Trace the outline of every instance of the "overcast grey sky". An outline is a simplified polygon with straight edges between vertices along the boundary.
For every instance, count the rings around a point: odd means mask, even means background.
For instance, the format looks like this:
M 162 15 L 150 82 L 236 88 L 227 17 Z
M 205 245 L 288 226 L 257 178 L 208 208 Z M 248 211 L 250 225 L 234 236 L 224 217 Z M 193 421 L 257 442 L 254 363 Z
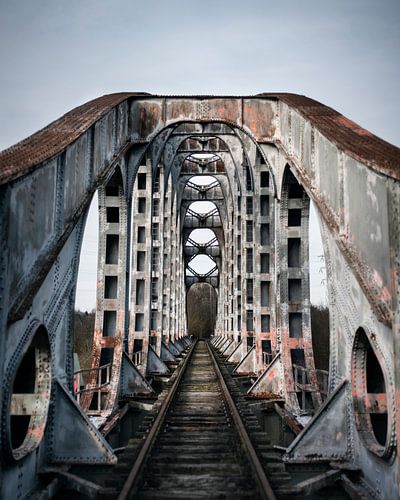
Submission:
M 245 1 L 231 0 L 167 0 L 0 0 L 0 149 L 7 147 L 39 129 L 74 107 L 102 94 L 121 91 L 143 91 L 164 94 L 253 94 L 265 91 L 286 91 L 308 95 L 332 107 L 389 142 L 400 145 L 398 118 L 400 114 L 399 84 L 400 77 L 400 0 L 249 0 Z
M 0 55 L 1 59 L 0 102 L 0 149 L 7 147 L 43 126 L 75 106 L 100 95 L 118 91 L 144 91 L 166 94 L 250 94 L 266 91 L 286 91 L 305 94 L 331 106 L 388 141 L 399 144 L 400 30 L 400 0 L 246 0 L 196 0 L 0 0 Z

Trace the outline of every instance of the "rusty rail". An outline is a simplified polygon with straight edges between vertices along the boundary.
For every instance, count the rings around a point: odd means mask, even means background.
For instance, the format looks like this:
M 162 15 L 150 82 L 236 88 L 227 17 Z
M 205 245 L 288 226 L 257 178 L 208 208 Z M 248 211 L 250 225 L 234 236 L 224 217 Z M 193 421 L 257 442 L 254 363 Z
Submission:
M 192 345 L 168 394 L 164 401 L 162 403 L 158 414 L 150 431 L 147 436 L 143 445 L 137 457 L 125 483 L 118 497 L 118 500 L 124 500 L 130 498 L 132 490 L 135 486 L 142 470 L 145 464 L 163 423 L 167 412 L 173 399 L 193 351 L 197 341 L 194 341 Z
M 242 444 L 255 475 L 262 497 L 269 500 L 275 500 L 276 498 L 271 486 L 266 476 L 262 465 L 252 444 L 242 420 L 226 384 L 217 362 L 211 349 L 207 341 L 207 346 L 221 387 L 223 396 L 229 408 L 234 423 Z

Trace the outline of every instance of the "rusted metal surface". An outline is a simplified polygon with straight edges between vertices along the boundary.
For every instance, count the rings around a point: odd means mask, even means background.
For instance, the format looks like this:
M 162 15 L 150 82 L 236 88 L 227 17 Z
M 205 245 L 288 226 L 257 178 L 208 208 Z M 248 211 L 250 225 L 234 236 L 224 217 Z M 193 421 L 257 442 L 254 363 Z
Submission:
M 3 413 L 3 430 L 5 426 L 9 438 L 5 444 L 3 451 L 12 460 L 21 460 L 40 445 L 44 435 L 48 418 L 48 413 L 50 402 L 51 380 L 52 373 L 50 349 L 46 331 L 35 322 L 32 328 L 33 337 L 28 349 L 20 356 L 18 369 L 12 387 L 6 387 L 6 396 L 10 399 L 9 416 Z M 24 432 L 20 433 L 22 428 Z
M 298 111 L 314 125 L 324 135 L 335 143 L 341 149 L 355 158 L 368 165 L 373 169 L 383 174 L 394 178 L 400 181 L 400 152 L 399 148 L 381 139 L 326 105 L 305 96 L 301 95 L 286 93 L 279 93 L 275 94 L 267 93 L 263 93 L 258 96 L 277 98 L 288 104 Z
M 250 127 L 267 118 L 271 112 L 261 103 L 257 105 L 255 112 L 251 101 L 261 97 L 281 100 L 296 109 L 326 136 L 346 152 L 379 172 L 400 180 L 400 150 L 372 134 L 334 110 L 305 96 L 280 93 L 276 94 L 264 93 L 249 97 L 246 103 Z M 40 131 L 0 153 L 0 184 L 11 181 L 27 173 L 37 165 L 52 158 L 63 150 L 109 111 L 131 97 L 138 98 L 148 96 L 146 93 L 127 92 L 102 96 L 76 108 Z M 199 100 L 210 99 L 213 103 L 213 112 L 212 119 L 216 120 L 237 122 L 239 118 L 238 111 L 240 105 L 233 104 L 232 98 L 212 96 L 194 96 L 190 98 L 178 96 L 168 100 L 167 110 L 172 119 L 177 118 L 195 120 L 196 116 L 190 116 L 191 105 L 190 99 Z M 142 130 L 144 126 L 143 137 L 147 135 L 144 112 L 139 116 Z M 153 130 L 157 122 L 149 112 L 149 119 L 155 123 L 149 130 Z M 268 137 L 272 137 L 273 130 L 266 132 Z M 151 96 L 155 98 L 160 97 L 165 100 L 165 96 Z M 186 109 L 184 104 L 185 98 L 187 103 Z M 208 116 L 206 111 L 203 119 Z M 242 98 L 235 98 L 239 102 Z
M 352 357 L 352 389 L 355 423 L 361 437 L 369 449 L 378 456 L 390 456 L 393 430 L 389 427 L 388 414 L 393 403 L 390 388 L 387 387 L 381 367 L 383 360 L 380 355 L 375 355 L 365 331 L 359 328 L 354 343 Z
M 139 93 L 119 93 L 102 96 L 77 107 L 43 129 L 0 153 L 0 184 L 11 181 L 29 172 L 37 165 L 52 158 L 61 152 L 108 112 L 130 97 L 146 95 Z
M 249 128 L 258 139 L 260 142 L 273 140 L 278 126 L 278 115 L 271 102 L 266 100 L 248 99 L 243 99 L 243 115 L 242 120 Z
M 305 368 L 299 365 L 293 364 L 293 375 L 296 392 L 301 394 L 300 408 L 302 412 L 307 412 L 308 410 L 306 402 L 306 393 L 311 394 L 317 387 L 324 400 L 327 396 L 328 392 L 328 380 L 329 372 L 322 370 L 315 370 L 314 373 L 310 373 L 310 369 Z M 314 374 L 318 382 L 317 385 L 309 382 Z
M 293 415 L 283 408 L 277 403 L 275 403 L 274 408 L 275 406 L 275 411 L 280 415 L 283 420 L 288 426 L 295 434 L 296 435 L 300 434 L 303 429 L 303 425 L 302 427 L 296 420 Z
M 75 392 L 78 403 L 82 405 L 82 395 L 85 394 L 90 395 L 90 402 L 96 395 L 96 406 L 94 409 L 91 405 L 90 409 L 87 409 L 87 413 L 92 415 L 101 414 L 103 409 L 102 395 L 104 394 L 110 384 L 112 365 L 113 364 L 109 363 L 95 368 L 81 370 L 74 372 L 74 377 L 78 377 L 83 376 L 84 386 Z
M 329 460 L 347 461 L 363 470 L 375 494 L 395 497 L 400 462 L 395 427 L 400 425 L 397 409 L 399 294 L 399 150 L 373 136 L 331 109 L 305 97 L 288 94 L 264 94 L 260 96 L 155 96 L 127 93 L 103 97 L 81 106 L 30 138 L 0 154 L 2 193 L 0 200 L 0 319 L 1 325 L 0 360 L 3 376 L 1 447 L 10 463 L 1 479 L 0 496 L 11 497 L 29 492 L 46 457 L 44 442 L 49 443 L 50 459 L 60 463 L 113 463 L 115 457 L 74 400 L 71 321 L 85 211 L 96 188 L 100 195 L 100 229 L 96 319 L 90 375 L 85 389 L 79 388 L 79 400 L 87 414 L 94 409 L 113 428 L 118 406 L 141 391 L 149 398 L 155 395 L 145 376 L 162 384 L 187 348 L 186 289 L 194 280 L 208 280 L 218 291 L 213 343 L 243 377 L 234 381 L 250 387 L 248 396 L 282 402 L 282 417 L 295 433 L 309 420 L 287 457 L 317 463 Z M 30 459 L 23 462 L 24 484 L 15 486 L 20 469 L 10 447 L 9 417 L 35 419 L 49 398 L 12 390 L 21 355 L 27 349 L 32 318 L 40 318 L 48 332 L 54 372 L 49 376 L 56 393 L 50 402 L 49 422 L 36 427 L 39 451 L 25 450 Z M 326 372 L 315 370 L 310 319 L 308 243 L 309 200 L 314 200 L 321 221 L 329 289 L 331 331 L 329 385 Z M 216 264 L 211 276 L 185 276 L 186 263 L 197 254 L 209 254 Z M 216 236 L 204 244 L 194 244 L 189 232 L 195 227 L 212 226 Z M 191 201 L 211 200 L 219 210 L 202 216 L 188 208 Z M 76 430 L 82 434 L 82 447 L 59 437 L 57 428 Z M 193 187 L 193 175 L 212 175 L 211 187 Z M 113 365 L 109 378 L 98 380 L 101 365 Z M 297 224 L 290 223 L 291 209 L 301 214 Z M 296 298 L 291 291 L 292 279 L 299 283 Z M 98 391 L 100 406 L 90 396 Z M 126 295 L 131 282 L 130 304 Z

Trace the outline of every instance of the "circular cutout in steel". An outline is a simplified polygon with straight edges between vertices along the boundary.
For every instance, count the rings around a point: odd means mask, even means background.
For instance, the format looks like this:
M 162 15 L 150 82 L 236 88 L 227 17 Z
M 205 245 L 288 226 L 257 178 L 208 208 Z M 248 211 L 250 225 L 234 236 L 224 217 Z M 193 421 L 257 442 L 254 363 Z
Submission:
M 51 383 L 51 363 L 50 346 L 47 332 L 44 326 L 40 325 L 35 330 L 30 342 L 22 351 L 22 355 L 12 381 L 12 386 L 9 393 L 8 428 L 8 441 L 12 457 L 16 460 L 23 458 L 38 446 L 42 440 L 46 424 L 50 399 Z
M 353 403 L 356 427 L 363 441 L 369 450 L 380 457 L 385 457 L 389 455 L 390 431 L 388 409 L 388 402 L 387 385 L 380 361 L 375 350 L 363 328 L 359 328 L 356 333 L 352 355 L 352 387 Z

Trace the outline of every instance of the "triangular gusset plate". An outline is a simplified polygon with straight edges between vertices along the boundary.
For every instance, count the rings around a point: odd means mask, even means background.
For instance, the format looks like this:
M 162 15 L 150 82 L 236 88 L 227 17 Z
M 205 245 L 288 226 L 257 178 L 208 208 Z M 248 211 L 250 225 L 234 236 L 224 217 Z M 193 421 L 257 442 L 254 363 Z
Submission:
M 169 349 L 167 345 L 163 342 L 161 344 L 161 349 L 160 356 L 162 361 L 167 362 L 176 362 L 176 360 L 173 354 Z
M 234 369 L 231 374 L 242 375 L 250 375 L 256 373 L 256 350 L 254 345 L 246 354 L 243 358 Z
M 238 345 L 236 341 L 233 341 L 229 346 L 223 353 L 223 356 L 228 359 L 231 355 L 236 349 Z
M 80 464 L 111 464 L 117 462 L 117 458 L 114 454 L 112 449 L 102 435 L 90 421 L 69 391 L 60 381 L 56 380 L 54 402 L 54 408 L 52 417 L 49 422 L 46 435 L 48 440 L 47 442 L 49 461 L 51 463 Z
M 283 367 L 280 352 L 274 358 L 269 365 L 253 384 L 248 391 L 249 395 L 263 397 L 277 397 L 281 398 L 283 395 Z
M 179 356 L 181 351 L 178 349 L 177 348 L 172 341 L 169 341 L 168 346 L 168 348 L 173 355 L 175 356 Z
M 185 350 L 185 346 L 183 344 L 180 339 L 175 339 L 174 346 L 175 344 L 175 346 L 180 352 L 181 353 Z
M 154 375 L 158 374 L 159 375 L 165 375 L 171 373 L 168 367 L 157 354 L 153 348 L 150 345 L 148 350 L 147 367 L 147 373 Z
M 152 387 L 139 371 L 127 354 L 124 351 L 122 358 L 120 385 L 120 397 L 133 397 L 138 395 L 151 394 L 155 393 Z
M 240 341 L 230 355 L 226 360 L 226 362 L 231 363 L 239 363 L 241 360 L 242 345 L 242 341 Z
M 352 456 L 351 441 L 350 437 L 351 429 L 349 428 L 348 409 L 351 404 L 351 394 L 350 394 L 347 381 L 343 379 L 320 408 L 303 430 L 290 445 L 284 458 L 288 462 L 305 461 L 319 462 L 322 461 L 343 460 L 352 461 Z

